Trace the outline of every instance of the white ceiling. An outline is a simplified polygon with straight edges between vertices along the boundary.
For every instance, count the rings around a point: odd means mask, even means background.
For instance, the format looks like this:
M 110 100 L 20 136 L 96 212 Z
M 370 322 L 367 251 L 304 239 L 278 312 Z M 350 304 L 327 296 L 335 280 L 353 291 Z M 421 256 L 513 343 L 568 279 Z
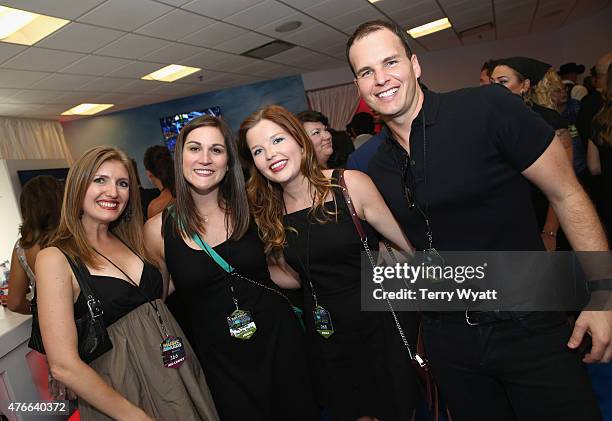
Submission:
M 414 41 L 413 48 L 418 53 L 527 34 L 539 30 L 551 30 L 598 11 L 609 4 L 608 0 L 466 0 L 381 0 L 372 5 L 366 0 L 0 0 L 3 5 L 71 20 L 66 26 L 30 47 L 0 42 L 0 115 L 32 118 L 57 119 L 60 113 L 82 102 L 117 104 L 106 113 L 234 86 L 306 72 L 345 66 L 344 49 L 346 40 L 360 23 L 373 19 L 394 19 L 401 27 L 411 28 L 448 15 L 454 27 Z M 139 80 L 142 76 L 168 64 L 179 64 L 200 67 L 204 70 L 172 84 Z M 299 47 L 262 60 L 251 59 L 238 54 L 273 40 L 285 40 Z M 289 33 L 277 33 L 275 27 L 295 19 L 303 22 L 301 27 Z M 492 22 L 492 27 L 480 33 L 462 36 L 460 32 Z

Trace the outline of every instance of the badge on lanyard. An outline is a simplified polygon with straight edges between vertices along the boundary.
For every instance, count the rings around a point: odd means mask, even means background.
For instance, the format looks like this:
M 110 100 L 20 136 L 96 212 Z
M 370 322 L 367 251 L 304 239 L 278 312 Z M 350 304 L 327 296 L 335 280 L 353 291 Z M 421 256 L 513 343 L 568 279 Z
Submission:
M 323 337 L 327 339 L 334 333 L 334 331 L 331 319 L 330 313 L 322 307 L 317 305 L 313 311 L 314 321 L 315 330 Z
M 185 349 L 183 345 L 181 337 L 168 336 L 160 345 L 162 356 L 163 365 L 168 368 L 179 368 L 185 360 Z
M 245 310 L 235 309 L 227 318 L 230 334 L 233 337 L 240 339 L 247 340 L 251 338 L 257 329 L 257 328 L 250 312 Z

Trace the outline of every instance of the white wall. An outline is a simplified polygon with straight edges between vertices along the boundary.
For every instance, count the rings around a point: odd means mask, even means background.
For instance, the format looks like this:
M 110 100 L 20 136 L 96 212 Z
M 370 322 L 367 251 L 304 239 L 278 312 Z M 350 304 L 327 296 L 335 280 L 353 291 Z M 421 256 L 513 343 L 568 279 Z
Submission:
M 612 7 L 608 7 L 600 12 L 554 31 L 536 33 L 526 36 L 425 53 L 418 55 L 422 70 L 422 81 L 431 89 L 442 92 L 478 84 L 479 73 L 483 62 L 489 59 L 521 55 L 536 58 L 549 63 L 556 69 L 563 63 L 572 62 L 585 65 L 587 70 L 583 76 L 588 75 L 588 70 L 595 62 L 599 56 L 612 49 Z M 352 73 L 347 66 L 342 68 L 304 74 L 303 78 L 305 90 L 309 90 L 337 84 L 352 82 Z

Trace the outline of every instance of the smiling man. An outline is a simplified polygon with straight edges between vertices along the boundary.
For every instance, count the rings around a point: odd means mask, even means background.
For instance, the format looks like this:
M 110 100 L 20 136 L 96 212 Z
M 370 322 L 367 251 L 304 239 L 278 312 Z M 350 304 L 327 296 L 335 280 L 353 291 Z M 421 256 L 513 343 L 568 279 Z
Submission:
M 504 87 L 494 85 L 467 89 L 441 94 L 422 89 L 418 82 L 421 72 L 419 61 L 410 51 L 408 34 L 397 26 L 381 20 L 361 24 L 347 43 L 347 55 L 360 95 L 368 105 L 382 116 L 387 128 L 349 157 L 347 167 L 368 173 L 412 243 L 419 249 L 435 254 L 436 250 L 453 251 L 544 250 L 530 198 L 526 178 L 536 184 L 548 197 L 574 249 L 588 251 L 608 251 L 608 245 L 594 209 L 575 177 L 559 140 L 551 128 Z M 455 420 L 597 420 L 601 418 L 587 375 L 576 351 L 586 332 L 592 336 L 593 346 L 585 361 L 611 361 L 612 312 L 582 312 L 572 334 L 563 313 L 466 312 L 423 313 L 423 331 L 427 354 L 436 377 Z

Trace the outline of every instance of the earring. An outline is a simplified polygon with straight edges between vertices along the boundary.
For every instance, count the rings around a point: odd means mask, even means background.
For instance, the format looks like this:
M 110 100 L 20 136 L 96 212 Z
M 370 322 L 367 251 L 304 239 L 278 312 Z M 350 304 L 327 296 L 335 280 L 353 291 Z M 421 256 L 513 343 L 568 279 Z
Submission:
M 83 210 L 80 210 L 79 213 L 79 219 L 81 219 L 84 213 Z

